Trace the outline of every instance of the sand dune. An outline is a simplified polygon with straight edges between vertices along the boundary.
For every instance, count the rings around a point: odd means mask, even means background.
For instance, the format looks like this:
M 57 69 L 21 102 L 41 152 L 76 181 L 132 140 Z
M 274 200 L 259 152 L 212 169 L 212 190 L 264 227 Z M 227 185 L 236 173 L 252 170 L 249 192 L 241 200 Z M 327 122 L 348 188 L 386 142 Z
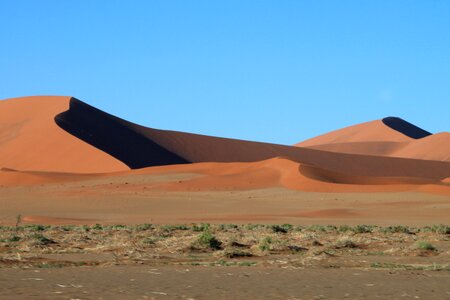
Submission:
M 445 161 L 450 161 L 450 134 L 446 132 L 436 134 L 432 134 L 401 119 L 390 117 L 384 119 L 360 124 L 348 127 L 313 138 L 297 144 L 296 146 L 327 151 L 354 154 L 361 154 L 377 156 L 386 156 L 426 160 Z
M 347 127 L 321 135 L 296 144 L 295 146 L 306 147 L 329 144 L 351 143 L 362 142 L 386 142 L 393 143 L 409 142 L 412 138 L 402 132 L 388 126 L 386 124 L 383 120 L 376 120 Z
M 119 188 L 127 193 L 132 194 L 139 192 L 145 189 L 154 191 L 183 192 L 243 191 L 273 188 L 285 188 L 291 190 L 311 192 L 344 193 L 348 192 L 371 193 L 421 191 L 443 195 L 450 195 L 450 186 L 444 180 L 407 176 L 399 177 L 377 176 L 362 176 L 338 172 L 302 163 L 281 157 L 255 162 L 211 162 L 161 166 L 145 168 L 121 172 L 97 174 L 80 174 L 37 172 L 26 172 L 7 170 L 0 171 L 0 179 L 3 186 L 72 183 L 78 182 L 84 186 L 99 186 L 103 189 Z
M 335 223 L 400 222 L 408 224 L 436 222 L 448 219 L 450 188 L 449 133 L 432 134 L 400 119 L 390 118 L 349 127 L 292 146 L 246 141 L 149 128 L 134 124 L 103 112 L 77 99 L 68 97 L 29 97 L 0 101 L 0 219 L 0 223 L 13 224 L 20 213 L 28 223 L 69 224 L 99 223 L 176 222 L 252 222 Z
M 401 157 L 429 160 L 444 161 L 450 161 L 450 133 L 446 132 L 442 132 L 440 133 L 431 135 L 422 139 L 414 140 L 397 150 L 390 155 L 397 157 Z
M 406 193 L 433 201 L 433 214 L 446 215 L 445 200 L 450 194 L 449 133 L 432 134 L 398 118 L 389 118 L 349 127 L 291 146 L 247 141 L 148 128 L 117 118 L 74 98 L 64 97 L 29 97 L 0 101 L 0 200 L 7 204 L 5 212 L 0 217 L 12 221 L 17 214 L 32 216 L 29 221 L 68 223 L 78 220 L 98 220 L 107 213 L 109 220 L 123 220 L 130 222 L 146 221 L 145 217 L 158 211 L 157 220 L 201 220 L 207 212 L 201 197 L 207 197 L 211 213 L 208 220 L 279 220 L 270 213 L 288 193 L 292 199 L 291 205 L 297 207 L 295 214 L 289 214 L 289 207 L 279 207 L 285 218 L 311 218 L 316 210 L 334 212 L 321 219 L 344 218 L 336 211 L 344 211 L 353 216 L 351 202 L 338 206 L 334 200 L 345 194 L 362 193 L 361 199 L 376 197 L 388 203 Z M 378 216 L 380 208 L 371 204 L 360 209 L 357 217 L 364 221 L 366 212 L 373 216 Z M 247 210 L 256 205 L 263 205 L 258 216 L 243 212 L 239 205 L 244 200 Z M 409 207 L 408 220 L 415 220 L 422 212 Z M 263 203 L 253 203 L 250 194 L 266 195 Z M 36 200 L 56 207 L 52 214 Z M 297 202 L 306 195 L 319 202 Z M 337 195 L 327 202 L 321 202 L 325 194 Z M 395 209 L 384 207 L 383 211 L 394 217 Z M 301 210 L 298 203 L 311 206 L 309 212 Z M 114 199 L 114 209 L 107 204 L 109 199 Z M 243 195 L 240 199 L 233 198 L 235 193 Z M 428 209 L 425 202 L 419 207 Z M 12 205 L 12 200 L 21 202 Z M 127 220 L 132 214 L 135 219 Z M 223 210 L 229 211 L 224 217 Z
M 70 97 L 62 97 L 45 96 L 41 97 L 28 97 L 11 99 L 0 101 L 0 168 L 9 168 L 21 170 L 36 170 L 60 172 L 77 172 L 81 173 L 110 172 L 129 169 L 125 164 L 106 153 L 72 136 L 55 124 L 54 117 L 59 113 L 68 109 Z

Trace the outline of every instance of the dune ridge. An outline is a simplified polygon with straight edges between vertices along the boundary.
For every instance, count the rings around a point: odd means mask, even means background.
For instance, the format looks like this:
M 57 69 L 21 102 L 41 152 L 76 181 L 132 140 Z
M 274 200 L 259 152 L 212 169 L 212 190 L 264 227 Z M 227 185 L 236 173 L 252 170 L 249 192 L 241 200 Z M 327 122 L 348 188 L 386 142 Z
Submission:
M 94 179 L 100 176 L 126 176 L 134 174 L 155 174 L 161 172 L 205 174 L 180 184 L 169 182 L 156 185 L 160 189 L 177 190 L 187 187 L 192 190 L 213 188 L 238 189 L 263 188 L 269 186 L 278 186 L 308 191 L 373 191 L 415 189 L 419 185 L 445 185 L 444 194 L 448 190 L 444 180 L 450 176 L 450 162 L 435 158 L 448 157 L 448 134 L 433 135 L 401 119 L 393 118 L 369 122 L 342 129 L 292 146 L 255 142 L 143 127 L 111 115 L 93 107 L 73 97 L 32 97 L 0 101 L 0 116 L 5 116 L 0 127 L 0 167 L 29 172 L 17 172 L 5 170 L 0 172 L 0 185 L 50 183 L 91 179 L 79 174 L 90 174 Z M 426 151 L 431 145 L 442 145 L 438 153 Z M 401 152 L 408 158 L 392 157 Z M 13 160 L 9 154 L 15 151 Z

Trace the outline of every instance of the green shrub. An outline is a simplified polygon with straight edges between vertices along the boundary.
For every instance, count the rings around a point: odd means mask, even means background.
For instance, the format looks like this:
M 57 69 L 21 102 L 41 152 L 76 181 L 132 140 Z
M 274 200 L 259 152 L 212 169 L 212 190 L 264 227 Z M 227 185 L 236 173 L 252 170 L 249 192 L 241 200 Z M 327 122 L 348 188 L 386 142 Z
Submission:
M 239 229 L 239 226 L 235 224 L 220 224 L 219 226 L 219 230 L 224 231 L 231 230 L 229 229 L 234 230 Z
M 422 250 L 432 251 L 436 251 L 437 250 L 436 247 L 431 244 L 431 243 L 423 241 L 418 241 L 416 244 L 416 248 Z
M 192 226 L 192 230 L 196 232 L 200 232 L 209 231 L 210 229 L 210 224 L 206 223 L 203 223 L 199 224 L 195 224 Z
M 261 251 L 267 251 L 271 250 L 273 241 L 271 237 L 265 237 L 265 238 L 261 240 L 258 246 Z
M 138 224 L 140 225 L 136 225 L 135 230 L 138 231 L 147 231 L 153 229 L 153 228 L 152 224 Z
M 47 226 L 39 224 L 29 224 L 31 225 L 26 225 L 23 227 L 31 231 L 44 231 L 50 228 L 50 226 Z
M 98 224 L 96 224 L 90 228 L 94 229 L 92 230 L 103 230 L 103 226 L 97 223 Z
M 437 233 L 442 234 L 450 234 L 450 226 L 445 225 L 441 224 L 437 224 L 439 225 L 434 225 L 425 227 L 424 230 L 425 231 Z
M 10 242 L 17 242 L 21 240 L 21 237 L 15 235 L 13 236 L 6 241 Z
M 381 232 L 386 233 L 403 233 L 410 234 L 412 233 L 410 229 L 406 226 L 403 226 L 400 225 L 396 226 L 391 226 L 385 227 L 381 229 Z
M 293 226 L 290 224 L 285 224 L 281 225 L 271 225 L 270 228 L 274 233 L 287 233 L 292 230 Z
M 356 225 L 353 229 L 353 230 L 356 234 L 367 233 L 372 233 L 374 229 L 374 226 L 368 225 Z
M 56 243 L 54 241 L 46 237 L 41 234 L 34 234 L 33 237 L 37 242 L 38 244 L 43 246 Z
M 178 230 L 189 230 L 189 227 L 185 225 L 162 225 L 164 226 L 160 226 L 160 229 L 167 232 L 170 232 Z
M 205 231 L 198 237 L 197 242 L 201 247 L 206 248 L 214 249 L 216 250 L 221 248 L 222 243 L 213 235 L 209 231 Z
M 265 225 L 257 224 L 247 224 L 246 226 L 245 224 L 245 229 L 252 231 L 253 230 L 257 230 L 265 227 L 263 226 Z
M 346 225 L 342 225 L 338 227 L 338 231 L 341 232 L 345 232 L 352 231 L 352 228 L 350 226 Z

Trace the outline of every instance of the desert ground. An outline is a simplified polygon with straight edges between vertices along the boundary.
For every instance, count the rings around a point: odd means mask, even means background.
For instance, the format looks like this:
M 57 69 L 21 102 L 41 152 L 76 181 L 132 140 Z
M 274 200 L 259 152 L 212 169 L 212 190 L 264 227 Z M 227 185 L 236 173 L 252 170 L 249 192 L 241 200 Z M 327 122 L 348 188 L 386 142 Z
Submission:
M 208 299 L 212 298 L 225 299 L 357 299 L 448 299 L 450 295 L 449 285 L 450 275 L 450 227 L 444 225 L 420 227 L 394 226 L 384 227 L 364 225 L 321 226 L 265 225 L 250 224 L 244 225 L 226 224 L 214 225 L 200 223 L 192 225 L 160 225 L 142 224 L 134 226 L 112 225 L 75 226 L 71 225 L 50 226 L 36 225 L 20 225 L 0 228 L 0 277 L 2 284 L 1 299 L 34 299 Z
M 450 299 L 450 226 L 450 136 L 449 132 L 431 133 L 397 117 L 389 117 L 347 127 L 292 145 L 282 145 L 215 137 L 143 127 L 103 112 L 73 97 L 40 96 L 0 100 L 0 299 L 355 299 Z

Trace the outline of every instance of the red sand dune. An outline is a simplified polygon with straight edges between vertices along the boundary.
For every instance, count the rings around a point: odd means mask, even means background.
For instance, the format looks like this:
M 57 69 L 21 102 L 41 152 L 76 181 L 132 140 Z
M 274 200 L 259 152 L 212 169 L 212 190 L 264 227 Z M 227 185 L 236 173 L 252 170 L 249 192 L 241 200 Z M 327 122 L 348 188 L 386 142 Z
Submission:
M 392 153 L 392 156 L 399 157 L 411 158 L 429 160 L 446 161 L 450 161 L 450 133 L 446 132 L 442 132 L 420 139 L 411 141 L 410 143 Z
M 360 124 L 348 127 L 325 134 L 305 141 L 297 144 L 295 146 L 328 151 L 355 154 L 361 154 L 379 156 L 386 156 L 417 159 L 441 161 L 450 161 L 450 133 L 446 132 L 435 134 L 431 134 L 408 123 L 401 128 L 389 127 L 384 119 Z M 415 137 L 408 136 L 408 130 L 417 134 Z M 397 122 L 405 122 L 399 118 Z
M 399 143 L 411 141 L 411 138 L 405 135 L 400 132 L 389 127 L 380 120 L 376 120 L 347 127 L 321 135 L 296 144 L 296 146 L 307 147 L 328 144 L 352 143 L 361 142 L 382 142 Z
M 155 189 L 161 189 L 171 191 L 206 191 L 243 190 L 258 189 L 270 187 L 283 187 L 294 190 L 324 192 L 378 192 L 411 191 L 416 190 L 422 185 L 440 186 L 440 182 L 432 180 L 412 177 L 386 177 L 350 175 L 331 171 L 296 162 L 289 159 L 279 157 L 262 161 L 247 163 L 200 163 L 182 166 L 164 167 L 151 168 L 138 170 L 139 174 L 156 174 L 162 172 L 171 172 L 195 174 L 203 174 L 191 179 L 160 183 L 154 186 Z M 429 188 L 430 192 L 436 190 L 438 194 L 450 194 L 450 188 Z
M 248 189 L 278 186 L 307 191 L 368 191 L 410 190 L 422 186 L 432 186 L 426 191 L 433 191 L 435 185 L 440 186 L 439 192 L 447 193 L 448 188 L 442 180 L 450 176 L 450 162 L 424 160 L 449 155 L 445 148 L 432 153 L 425 151 L 429 145 L 439 144 L 444 147 L 448 146 L 446 134 L 432 135 L 400 119 L 390 118 L 349 127 L 302 143 L 298 147 L 238 140 L 147 128 L 126 121 L 105 113 L 74 98 L 64 97 L 30 97 L 0 101 L 0 167 L 33 172 L 0 171 L 0 185 L 29 184 L 84 180 L 91 178 L 66 173 L 105 173 L 100 176 L 127 176 L 135 174 L 152 174 L 168 172 L 202 174 L 202 176 L 182 182 L 167 182 L 159 184 L 156 188 L 169 190 Z M 388 157 L 382 155 L 392 155 L 401 151 L 415 159 Z M 307 148 L 318 144 L 322 146 L 333 145 L 334 149 L 319 149 Z M 339 147 L 345 148 L 347 153 L 341 153 Z
M 69 108 L 70 97 L 41 96 L 43 97 L 28 97 L 11 99 L 0 101 L 0 168 L 9 168 L 21 170 L 38 170 L 58 172 L 74 172 L 83 173 L 110 172 L 130 169 L 120 161 L 112 157 L 108 154 L 74 137 L 55 124 L 54 117 Z

